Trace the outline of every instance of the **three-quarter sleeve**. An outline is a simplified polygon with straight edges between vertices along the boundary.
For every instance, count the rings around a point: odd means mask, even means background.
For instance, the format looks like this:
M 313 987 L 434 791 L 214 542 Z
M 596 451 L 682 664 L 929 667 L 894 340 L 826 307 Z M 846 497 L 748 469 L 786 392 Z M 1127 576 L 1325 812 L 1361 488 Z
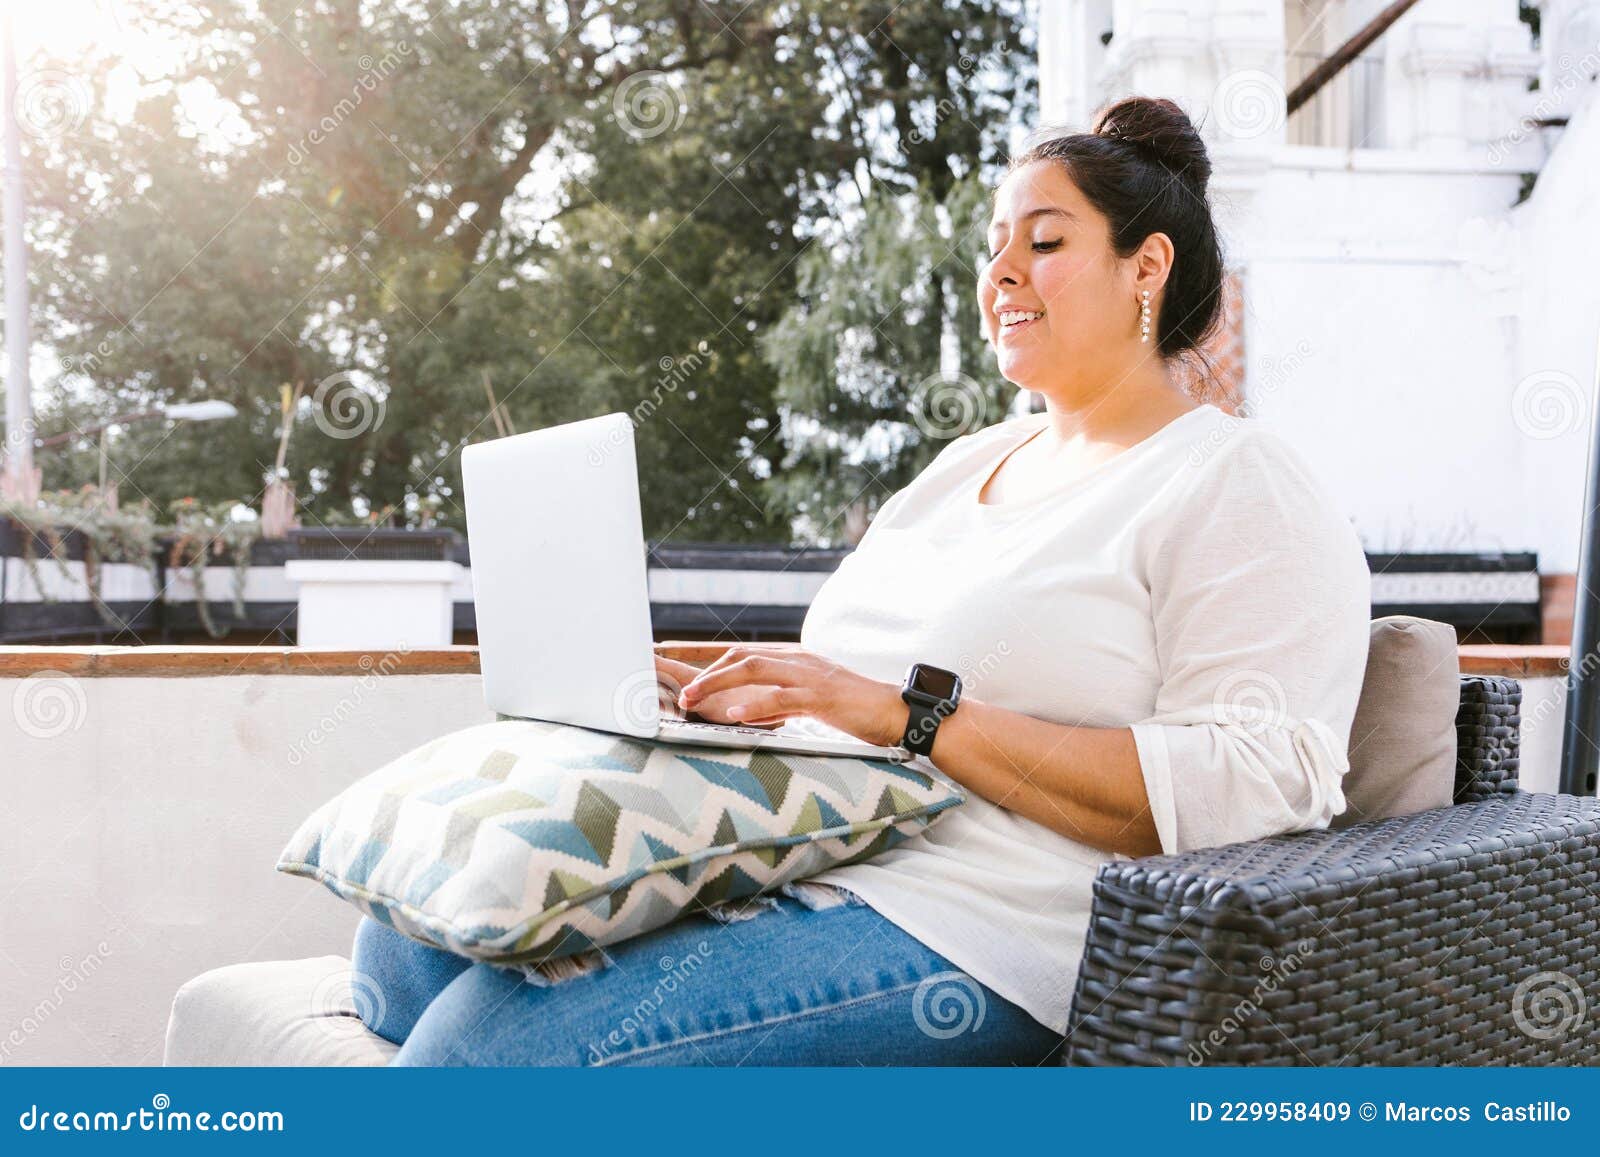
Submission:
M 1268 435 L 1226 445 L 1214 459 L 1191 462 L 1201 477 L 1170 519 L 1154 530 L 1144 553 L 1161 679 L 1154 713 L 1131 727 L 1161 847 L 1167 854 L 1324 826 L 1346 807 L 1341 782 L 1348 767 L 1348 739 L 1364 674 L 1370 622 L 1370 577 L 1358 537 L 1299 462 Z

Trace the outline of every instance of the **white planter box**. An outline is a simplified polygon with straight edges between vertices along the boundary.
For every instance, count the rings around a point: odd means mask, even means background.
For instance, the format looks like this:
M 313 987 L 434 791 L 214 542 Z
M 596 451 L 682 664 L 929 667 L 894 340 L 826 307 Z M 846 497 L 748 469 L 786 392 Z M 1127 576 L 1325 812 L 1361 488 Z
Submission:
M 285 567 L 286 578 L 298 589 L 297 645 L 305 647 L 332 648 L 419 648 L 451 644 L 453 634 L 453 589 L 464 573 L 459 563 L 442 561 L 289 560 Z

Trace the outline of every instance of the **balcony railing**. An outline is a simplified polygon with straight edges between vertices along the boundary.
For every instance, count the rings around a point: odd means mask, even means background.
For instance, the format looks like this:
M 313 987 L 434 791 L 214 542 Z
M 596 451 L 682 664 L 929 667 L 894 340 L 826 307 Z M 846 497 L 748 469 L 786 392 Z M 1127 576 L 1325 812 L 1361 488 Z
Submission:
M 760 641 L 798 638 L 805 614 L 819 587 L 850 551 L 841 549 L 715 544 L 648 544 L 648 586 L 655 637 Z M 20 555 L 17 535 L 0 526 L 0 643 L 106 642 L 115 644 L 204 642 L 191 569 L 166 567 L 159 556 L 153 574 L 134 564 L 103 564 L 102 599 L 125 628 L 107 622 L 86 599 L 81 546 L 69 537 L 61 564 L 40 559 L 31 568 Z M 1540 643 L 1542 609 L 1537 555 L 1526 552 L 1368 553 L 1373 579 L 1373 616 L 1409 614 L 1453 624 L 1463 643 Z M 286 562 L 299 558 L 340 559 L 350 552 L 329 534 L 296 541 L 254 542 L 239 607 L 232 600 L 237 575 L 230 559 L 219 559 L 204 570 L 203 583 L 211 621 L 225 629 L 227 643 L 284 645 L 296 642 L 299 590 L 285 573 Z M 462 564 L 451 591 L 454 642 L 476 641 L 468 541 L 453 532 L 393 533 L 378 537 L 362 531 L 361 559 L 434 558 Z M 48 598 L 41 598 L 34 578 L 44 582 Z

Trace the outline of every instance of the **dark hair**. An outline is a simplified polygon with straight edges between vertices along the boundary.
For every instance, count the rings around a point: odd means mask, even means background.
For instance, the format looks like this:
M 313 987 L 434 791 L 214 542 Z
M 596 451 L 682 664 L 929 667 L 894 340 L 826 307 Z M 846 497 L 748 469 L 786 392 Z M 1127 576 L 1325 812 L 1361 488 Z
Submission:
M 1161 232 L 1170 238 L 1175 254 L 1155 327 L 1158 351 L 1168 359 L 1199 348 L 1218 324 L 1222 315 L 1223 259 L 1206 192 L 1212 168 L 1203 141 L 1184 111 L 1170 100 L 1130 96 L 1103 110 L 1090 133 L 1046 136 L 1028 147 L 1010 163 L 1013 169 L 1038 161 L 1058 161 L 1084 196 L 1109 221 L 1112 247 L 1119 257 L 1128 258 L 1151 233 Z

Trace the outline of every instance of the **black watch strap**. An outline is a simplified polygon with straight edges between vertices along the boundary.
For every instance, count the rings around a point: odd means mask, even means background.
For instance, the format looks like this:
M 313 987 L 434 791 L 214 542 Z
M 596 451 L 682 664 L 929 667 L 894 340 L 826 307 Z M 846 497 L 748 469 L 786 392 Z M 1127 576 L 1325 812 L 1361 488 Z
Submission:
M 937 708 L 908 702 L 909 717 L 901 745 L 914 754 L 930 758 L 937 730 L 943 717 Z

